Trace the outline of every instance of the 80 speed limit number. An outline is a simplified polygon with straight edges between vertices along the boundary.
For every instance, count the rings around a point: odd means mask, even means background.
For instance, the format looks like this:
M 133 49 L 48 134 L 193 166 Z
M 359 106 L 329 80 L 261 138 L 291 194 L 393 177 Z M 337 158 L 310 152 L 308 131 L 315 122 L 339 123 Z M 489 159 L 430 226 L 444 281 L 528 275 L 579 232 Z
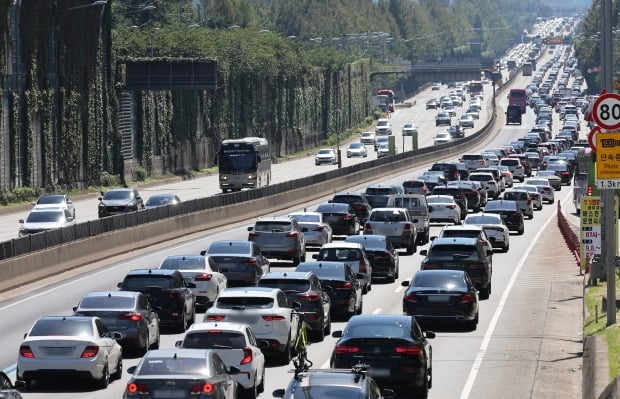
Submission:
M 620 128 L 620 95 L 613 93 L 605 93 L 598 98 L 593 105 L 592 116 L 597 125 L 604 129 L 613 130 Z

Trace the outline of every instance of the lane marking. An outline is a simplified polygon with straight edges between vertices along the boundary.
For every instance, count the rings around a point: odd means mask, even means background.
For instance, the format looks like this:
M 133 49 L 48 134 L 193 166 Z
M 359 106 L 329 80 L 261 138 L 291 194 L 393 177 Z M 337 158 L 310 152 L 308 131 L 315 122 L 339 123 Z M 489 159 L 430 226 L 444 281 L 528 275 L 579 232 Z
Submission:
M 543 232 L 555 218 L 557 213 L 557 206 L 547 221 L 539 231 L 529 245 L 514 271 L 503 293 L 499 303 L 494 313 L 488 328 L 485 334 L 471 369 L 460 396 L 460 399 L 468 399 L 470 395 L 478 373 L 487 350 L 491 339 L 500 317 L 512 288 L 523 266 L 534 246 L 538 241 Z M 572 193 L 570 190 L 566 197 L 561 202 L 565 202 Z
M 382 310 L 381 308 L 379 308 L 375 309 L 372 313 L 373 314 L 375 314 L 375 315 L 380 313 Z
M 397 293 L 401 292 L 404 288 L 403 286 L 399 286 L 395 288 L 393 292 L 396 293 Z

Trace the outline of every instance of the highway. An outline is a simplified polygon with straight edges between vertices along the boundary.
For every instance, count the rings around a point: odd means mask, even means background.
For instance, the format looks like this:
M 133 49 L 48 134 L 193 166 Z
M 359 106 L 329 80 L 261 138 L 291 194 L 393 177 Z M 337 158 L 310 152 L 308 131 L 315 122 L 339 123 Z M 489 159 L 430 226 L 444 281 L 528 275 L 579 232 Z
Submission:
M 506 254 L 496 253 L 494 257 L 493 290 L 490 299 L 481 302 L 480 323 L 476 331 L 468 332 L 437 329 L 437 338 L 433 340 L 433 385 L 429 398 L 515 398 L 530 397 L 539 361 L 539 346 L 545 334 L 545 313 L 551 291 L 546 283 L 556 278 L 551 269 L 546 274 L 533 270 L 528 260 L 535 242 L 544 237 L 545 229 L 554 219 L 556 207 L 545 205 L 542 211 L 536 212 L 535 219 L 527 221 L 524 236 L 510 236 L 510 251 Z M 156 267 L 165 255 L 197 254 L 216 239 L 247 239 L 247 228 L 254 220 L 241 220 L 236 224 L 212 231 L 208 231 L 161 245 L 103 261 L 98 264 L 54 278 L 36 282 L 30 286 L 3 293 L 0 304 L 0 331 L 5 349 L 0 354 L 0 368 L 13 373 L 18 348 L 24 334 L 39 315 L 68 315 L 85 292 L 99 290 L 113 290 L 129 270 L 140 267 Z M 422 256 L 400 256 L 400 279 L 391 284 L 376 283 L 364 299 L 364 313 L 402 313 L 402 289 L 400 282 L 411 277 L 419 267 Z M 115 381 L 104 391 L 96 391 L 90 385 L 76 381 L 60 381 L 51 384 L 37 385 L 23 394 L 24 398 L 65 398 L 69 397 L 120 398 L 130 375 L 125 371 L 120 381 Z M 425 99 L 438 96 L 437 92 L 426 91 L 417 96 L 415 107 L 397 110 L 391 120 L 399 143 L 400 128 L 405 121 L 414 121 L 418 125 L 421 145 L 431 145 L 434 132 L 445 128 L 434 128 L 434 111 L 424 111 Z M 186 199 L 219 192 L 216 176 L 145 189 L 144 195 L 170 189 Z M 327 170 L 330 166 L 315 167 L 312 155 L 274 166 L 275 181 L 299 177 L 301 173 L 315 173 Z M 522 126 L 504 126 L 499 122 L 495 136 L 473 151 L 500 146 L 524 135 L 533 122 L 534 115 L 529 109 Z M 259 397 L 268 399 L 274 389 L 283 388 L 290 378 L 288 366 L 270 366 L 266 375 L 265 392 Z M 309 356 L 315 367 L 326 367 L 335 339 L 327 336 L 323 342 L 310 345 Z M 386 184 L 400 184 L 404 179 L 418 176 L 431 165 L 427 164 L 379 181 Z M 96 217 L 96 200 L 78 202 L 78 219 Z M 161 348 L 172 347 L 182 334 L 162 334 Z M 556 192 L 556 198 L 566 205 L 570 203 L 571 187 L 563 187 L 562 192 Z M 272 270 L 291 270 L 291 264 L 286 262 L 272 262 Z M 283 210 L 278 214 L 305 208 L 313 209 L 319 201 Z M 513 84 L 518 87 L 524 87 L 529 78 L 518 77 Z M 566 339 L 573 339 L 582 326 L 578 325 L 573 331 L 566 331 Z M 335 320 L 331 331 L 342 329 L 346 323 Z M 124 362 L 125 370 L 140 360 L 128 358 Z M 490 86 L 485 88 L 485 101 L 490 99 Z M 434 226 L 430 235 L 436 235 L 441 226 Z M 506 100 L 498 97 L 498 105 L 503 108 Z M 344 165 L 357 161 L 344 158 Z M 19 219 L 15 214 L 4 218 Z M 348 189 L 364 189 L 365 185 Z M 200 313 L 196 321 L 203 320 Z

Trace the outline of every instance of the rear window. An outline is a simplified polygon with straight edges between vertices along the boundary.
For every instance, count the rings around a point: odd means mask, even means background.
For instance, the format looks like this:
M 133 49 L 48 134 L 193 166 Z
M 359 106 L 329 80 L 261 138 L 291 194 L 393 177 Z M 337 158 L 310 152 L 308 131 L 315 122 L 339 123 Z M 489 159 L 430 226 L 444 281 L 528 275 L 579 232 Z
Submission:
M 422 206 L 419 199 L 417 198 L 395 198 L 393 201 L 394 207 L 405 208 L 409 209 L 418 208 L 422 207 Z
M 449 245 L 436 245 L 432 246 L 430 250 L 428 255 L 429 259 L 436 260 L 478 260 L 478 252 L 476 247 L 472 245 L 463 245 L 451 244 Z
M 313 385 L 311 386 L 304 386 L 303 389 L 298 389 L 293 392 L 292 399 L 306 399 L 310 398 L 333 399 L 349 398 L 350 399 L 362 399 L 368 397 L 363 394 L 359 386 L 338 386 L 328 385 L 324 386 L 318 385 Z
M 469 180 L 474 181 L 489 181 L 494 180 L 493 176 L 488 174 L 472 174 L 469 176 Z
M 407 220 L 406 215 L 400 211 L 395 210 L 393 211 L 373 211 L 370 215 L 369 221 L 388 222 L 403 222 Z
M 516 201 L 514 200 L 519 200 L 523 201 L 528 199 L 528 195 L 527 193 L 517 192 L 505 192 L 503 197 L 507 200 L 511 200 Z
M 503 159 L 500 161 L 500 165 L 505 166 L 515 166 L 519 165 L 520 161 L 517 159 Z
M 409 338 L 411 337 L 409 329 L 405 325 L 393 323 L 394 324 L 382 324 L 375 322 L 376 323 L 360 324 L 356 323 L 355 325 L 346 328 L 343 336 L 349 338 L 373 338 L 377 337 L 386 338 Z
M 349 205 L 347 204 L 335 203 L 332 203 L 328 204 L 321 204 L 316 210 L 316 212 L 323 213 L 348 213 L 349 211 Z
M 461 159 L 466 160 L 479 160 L 483 159 L 481 154 L 464 154 Z
M 221 309 L 243 308 L 246 309 L 269 309 L 273 307 L 274 299 L 269 297 L 219 297 L 217 300 L 217 307 Z
M 487 224 L 497 224 L 501 223 L 501 219 L 496 218 L 498 217 L 486 216 L 481 216 L 471 215 L 473 216 L 468 216 L 465 221 L 466 224 L 478 224 L 482 225 Z
M 311 222 L 316 222 L 316 223 L 320 222 L 320 216 L 316 214 L 292 214 L 291 216 L 300 223 L 306 222 L 313 223 Z
M 204 358 L 190 358 L 176 357 L 172 358 L 158 358 L 150 357 L 145 359 L 136 374 L 141 376 L 150 375 L 188 375 L 205 376 L 206 362 Z
M 387 195 L 394 194 L 394 190 L 392 188 L 388 187 L 369 187 L 365 190 L 366 195 Z
M 215 242 L 217 243 L 212 243 L 208 249 L 207 254 L 246 254 L 250 252 L 250 247 L 246 244 L 238 244 L 230 242 Z
M 329 279 L 331 278 L 344 279 L 345 275 L 344 271 L 344 267 L 327 267 L 309 266 L 299 265 L 296 269 L 296 271 L 311 271 L 321 279 Z
M 307 280 L 283 279 L 268 279 L 261 278 L 258 283 L 258 286 L 263 287 L 276 288 L 280 289 L 286 293 L 291 292 L 305 292 L 309 290 L 310 286 L 310 282 Z
M 338 196 L 334 196 L 332 202 L 336 203 L 340 203 L 353 204 L 363 202 L 361 198 L 359 196 L 349 195 L 336 195 Z
M 126 276 L 123 284 L 123 288 L 129 290 L 142 290 L 150 288 L 156 288 L 167 289 L 174 288 L 173 276 L 144 275 L 136 275 L 134 276 Z
M 437 163 L 433 165 L 430 170 L 433 171 L 451 171 L 456 170 L 456 165 L 452 164 L 441 164 Z
M 513 201 L 491 201 L 487 203 L 485 207 L 485 211 L 506 210 L 511 211 L 515 211 L 517 210 L 516 203 Z
M 67 317 L 68 318 L 42 319 L 37 321 L 28 336 L 92 336 L 94 335 L 92 323 L 90 319 L 74 319 Z
M 361 255 L 359 249 L 353 248 L 328 248 L 326 249 L 321 249 L 318 256 L 318 260 L 333 261 L 341 261 L 339 262 L 348 261 L 358 261 L 361 259 Z
M 162 263 L 160 269 L 173 270 L 188 270 L 205 269 L 205 263 L 204 258 L 200 257 L 175 257 L 173 258 L 166 258 Z
M 422 181 L 407 181 L 403 182 L 403 187 L 408 188 L 417 188 L 424 187 L 425 183 Z
M 479 231 L 471 230 L 446 230 L 442 232 L 441 237 L 457 237 L 474 238 L 478 238 L 480 237 L 480 233 Z
M 439 274 L 431 273 L 423 273 L 417 273 L 413 280 L 411 285 L 417 287 L 426 287 L 451 288 L 457 287 L 466 288 L 466 284 L 462 274 L 443 273 Z
M 388 202 L 389 202 L 390 196 L 376 195 L 377 196 L 372 195 L 374 196 L 368 196 L 367 199 L 369 203 L 373 208 L 377 208 L 386 207 Z
M 230 331 L 223 331 L 215 328 L 210 330 L 191 333 L 187 333 L 183 341 L 182 348 L 201 349 L 242 349 L 246 347 L 246 341 L 244 335 L 238 332 Z
M 289 222 L 265 221 L 260 221 L 255 224 L 254 230 L 260 232 L 284 232 L 292 230 L 292 224 Z
M 115 296 L 109 296 L 95 296 L 87 297 L 83 298 L 79 305 L 79 309 L 129 309 L 134 307 L 135 297 Z

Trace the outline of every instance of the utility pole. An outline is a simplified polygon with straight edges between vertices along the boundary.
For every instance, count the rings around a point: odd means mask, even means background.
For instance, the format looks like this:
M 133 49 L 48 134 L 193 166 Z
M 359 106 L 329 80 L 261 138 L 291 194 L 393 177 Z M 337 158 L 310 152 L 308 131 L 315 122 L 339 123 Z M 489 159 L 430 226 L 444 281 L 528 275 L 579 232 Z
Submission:
M 616 323 L 616 300 L 615 277 L 615 252 L 617 236 L 615 229 L 616 228 L 614 206 L 614 189 L 602 189 L 601 194 L 602 216 L 602 240 L 601 257 L 606 268 L 607 292 L 607 327 Z M 601 78 L 601 87 L 609 93 L 613 93 L 613 48 L 612 25 L 612 0 L 601 0 L 602 39 L 601 52 L 601 65 L 602 69 Z

